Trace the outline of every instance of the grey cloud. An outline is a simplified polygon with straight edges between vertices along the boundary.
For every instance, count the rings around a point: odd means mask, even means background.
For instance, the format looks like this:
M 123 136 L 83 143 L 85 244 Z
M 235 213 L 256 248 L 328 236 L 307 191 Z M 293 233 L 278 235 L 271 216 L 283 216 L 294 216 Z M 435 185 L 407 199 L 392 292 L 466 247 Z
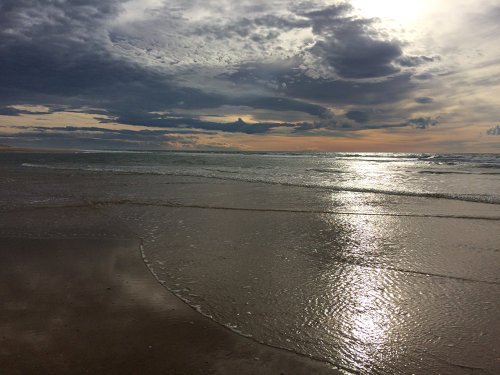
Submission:
M 15 108 L 11 107 L 1 107 L 0 110 L 0 115 L 9 116 L 19 116 L 21 113 L 21 111 Z
M 261 55 L 221 70 L 227 73 L 212 76 L 214 81 L 233 84 L 229 90 L 213 92 L 198 81 L 197 71 L 204 64 L 189 66 L 180 80 L 174 69 L 166 71 L 134 60 L 134 50 L 126 51 L 126 56 L 118 52 L 115 44 L 122 38 L 133 39 L 134 35 L 109 26 L 107 21 L 119 15 L 124 1 L 43 1 L 5 0 L 0 3 L 0 106 L 0 114 L 13 116 L 26 113 L 10 106 L 18 104 L 45 104 L 53 111 L 79 111 L 106 116 L 102 121 L 162 128 L 174 128 L 180 132 L 237 132 L 249 134 L 263 134 L 279 127 L 287 127 L 297 132 L 319 129 L 332 129 L 341 127 L 329 107 L 333 105 L 373 105 L 393 103 L 409 98 L 416 85 L 409 73 L 399 73 L 398 61 L 413 61 L 411 56 L 405 59 L 400 41 L 383 39 L 372 27 L 375 21 L 348 16 L 353 7 L 346 4 L 311 10 L 311 4 L 301 4 L 291 8 L 294 13 L 286 17 L 274 14 L 236 16 L 222 25 L 198 24 L 189 32 L 208 38 L 238 38 L 258 46 L 290 30 L 312 29 L 316 43 L 308 50 L 304 46 L 290 52 L 290 59 L 264 60 Z M 252 125 L 241 120 L 230 123 L 203 121 L 196 117 L 184 114 L 224 106 L 240 106 L 276 111 L 297 111 L 316 117 L 317 121 L 296 123 L 288 122 L 260 122 Z M 311 54 L 321 64 L 334 69 L 340 78 L 313 78 L 308 72 Z M 108 130 L 85 128 L 86 132 L 98 132 L 118 137 L 160 136 L 155 133 L 114 133 Z M 363 111 L 350 111 L 346 116 L 367 128 L 368 118 Z M 134 27 L 142 27 L 145 35 L 162 24 L 136 21 Z M 183 23 L 182 11 L 175 11 L 170 18 Z M 405 124 L 424 128 L 430 124 L 417 120 Z M 151 113 L 164 111 L 181 113 L 164 116 Z M 144 52 L 155 47 L 141 40 Z M 382 78 L 382 80 L 353 81 L 354 78 Z M 76 128 L 69 127 L 58 132 L 77 133 Z M 168 53 L 167 44 L 158 43 Z
M 292 111 L 296 105 L 297 110 L 303 111 L 315 115 L 317 111 L 322 111 L 318 105 L 345 104 L 351 104 L 368 105 L 397 102 L 406 98 L 417 86 L 411 79 L 411 75 L 407 73 L 387 78 L 382 81 L 353 82 L 348 80 L 316 78 L 312 78 L 299 68 L 301 61 L 297 60 L 280 64 L 247 64 L 239 66 L 235 73 L 220 75 L 219 78 L 230 81 L 238 85 L 253 85 L 258 86 L 265 82 L 273 82 L 276 86 L 275 91 L 280 94 L 279 98 L 268 102 L 277 105 L 276 109 L 281 109 L 278 103 L 287 104 Z M 312 101 L 318 104 L 308 106 L 304 104 Z M 262 98 L 262 105 L 270 98 Z
M 330 110 L 322 106 L 298 100 L 289 99 L 284 97 L 259 97 L 257 98 L 246 98 L 239 100 L 235 100 L 234 104 L 246 105 L 251 107 L 263 109 L 268 109 L 280 111 L 297 111 L 306 113 L 317 116 L 321 119 L 331 119 L 334 115 Z
M 275 16 L 276 15 L 267 15 L 261 16 L 254 19 L 254 24 L 258 26 L 263 26 L 287 31 L 292 29 L 301 28 L 306 28 L 310 26 L 310 24 L 308 21 L 301 19 L 293 19 Z
M 408 74 L 402 74 L 382 81 L 370 82 L 353 82 L 341 80 L 313 79 L 305 76 L 297 77 L 295 81 L 287 83 L 287 93 L 298 98 L 318 101 L 325 104 L 329 103 L 344 104 L 372 105 L 397 102 L 407 97 L 415 89 L 416 85 L 411 82 L 411 76 Z
M 419 97 L 415 99 L 415 102 L 422 104 L 426 104 L 434 102 L 432 101 L 434 100 L 430 97 Z
M 119 123 L 134 125 L 146 125 L 152 127 L 167 128 L 200 129 L 212 131 L 220 131 L 232 133 L 259 134 L 269 132 L 271 129 L 279 127 L 289 127 L 293 128 L 297 126 L 292 123 L 247 123 L 240 118 L 236 121 L 227 123 L 204 121 L 199 119 L 182 116 L 157 116 L 147 113 L 140 115 L 134 113 L 130 115 L 123 115 L 116 119 Z
M 500 125 L 495 126 L 497 127 L 493 127 L 487 130 L 486 133 L 488 135 L 500 135 Z
M 311 10 L 311 7 L 315 5 L 309 2 L 304 2 L 292 8 L 298 15 L 311 19 L 313 22 L 312 26 L 315 33 L 320 34 L 325 31 L 329 31 L 332 25 L 332 21 L 343 17 L 347 17 L 347 13 L 351 11 L 353 8 L 350 4 L 344 3 L 333 5 L 315 10 Z
M 309 50 L 314 54 L 320 57 L 328 64 L 334 67 L 339 75 L 344 78 L 370 78 L 387 76 L 399 72 L 399 69 L 392 65 L 393 60 L 402 54 L 402 50 L 398 44 L 391 42 L 374 40 L 370 38 L 362 36 L 357 36 L 350 40 L 340 42 L 331 40 L 318 42 Z
M 18 126 L 15 128 L 29 129 L 40 132 L 48 132 L 52 133 L 63 132 L 85 132 L 106 133 L 118 135 L 125 137 L 129 136 L 152 137 L 156 137 L 160 136 L 177 134 L 188 135 L 213 135 L 218 134 L 215 132 L 201 131 L 197 130 L 177 129 L 175 131 L 171 130 L 156 130 L 144 129 L 140 130 L 120 129 L 113 129 L 98 127 L 78 127 L 74 126 L 56 127 L 50 127 L 36 126 L 32 127 L 22 126 Z
M 39 115 L 44 115 L 59 111 L 56 109 L 50 109 L 47 111 L 32 111 L 24 109 L 19 109 L 12 107 L 7 106 L 5 107 L 1 107 L 0 110 L 0 115 L 9 116 L 18 116 L 22 114 Z
M 427 117 L 420 117 L 418 118 L 412 118 L 407 120 L 403 122 L 392 124 L 386 124 L 382 123 L 378 124 L 372 124 L 364 126 L 364 128 L 369 129 L 383 129 L 398 128 L 412 126 L 418 129 L 424 130 L 431 126 L 437 126 L 441 121 L 440 117 L 435 118 Z
M 219 25 L 215 24 L 206 24 L 198 26 L 193 31 L 194 34 L 204 36 L 212 36 L 224 39 L 230 38 L 234 36 L 247 37 L 251 35 L 254 37 L 260 36 L 256 34 L 258 27 L 264 28 L 266 30 L 266 35 L 278 35 L 282 32 L 288 31 L 293 29 L 306 28 L 310 26 L 310 22 L 305 20 L 285 18 L 270 14 L 267 15 L 259 16 L 252 18 L 243 17 L 232 21 L 234 22 Z
M 440 57 L 415 56 L 403 56 L 397 60 L 397 64 L 398 62 L 401 66 L 410 67 L 414 67 L 431 62 L 437 61 L 440 60 Z
M 368 113 L 363 111 L 350 111 L 346 113 L 346 117 L 359 123 L 364 123 L 368 121 L 369 119 Z
M 173 132 L 165 130 L 140 130 L 136 131 L 128 130 L 116 130 L 94 127 L 69 127 L 57 128 L 33 127 L 31 131 L 17 133 L 14 138 L 8 134 L 0 134 L 0 139 L 4 140 L 13 145 L 26 146 L 35 141 L 39 146 L 65 148 L 69 147 L 76 148 L 115 148 L 120 149 L 141 148 L 145 148 L 149 149 L 153 148 L 174 147 L 180 144 L 185 146 L 192 147 L 197 145 L 198 136 L 207 132 L 187 131 Z
M 0 4 L 0 31 L 4 44 L 14 42 L 13 37 L 18 37 L 26 40 L 30 39 L 40 42 L 44 45 L 65 47 L 69 40 L 78 43 L 86 43 L 93 44 L 98 40 L 102 40 L 105 22 L 118 14 L 122 8 L 123 0 L 110 0 L 106 1 L 94 0 L 81 1 L 61 0 L 57 1 L 47 0 L 30 1 L 26 0 L 3 0 Z
M 393 64 L 403 53 L 399 42 L 395 40 L 382 40 L 377 37 L 377 33 L 370 26 L 373 20 L 352 18 L 344 14 L 351 9 L 350 5 L 341 4 L 314 11 L 301 14 L 310 19 L 313 26 L 313 32 L 321 38 L 310 50 L 312 54 L 318 56 L 326 64 L 333 67 L 342 78 L 368 78 L 388 76 L 400 71 Z
M 434 126 L 440 123 L 440 119 L 438 118 L 433 119 L 429 117 L 418 117 L 420 118 L 415 118 L 408 120 L 407 124 L 414 125 L 416 128 L 421 129 L 425 129 L 429 127 L 430 126 Z
M 419 80 L 429 80 L 434 78 L 434 75 L 429 73 L 424 73 L 420 74 L 414 75 L 415 78 Z
M 208 123 L 187 118 L 182 121 L 164 120 L 155 118 L 148 112 L 172 109 L 216 108 L 225 105 L 243 105 L 261 109 L 301 111 L 322 118 L 328 118 L 333 115 L 322 106 L 284 97 L 254 96 L 228 96 L 177 85 L 173 77 L 168 76 L 126 60 L 120 59 L 109 52 L 104 41 L 96 40 L 91 44 L 82 43 L 72 37 L 72 27 L 63 22 L 60 26 L 60 36 L 53 40 L 47 37 L 47 33 L 43 34 L 44 39 L 48 38 L 48 43 L 42 43 L 35 33 L 29 39 L 14 35 L 7 42 L 0 45 L 0 54 L 4 57 L 0 61 L 0 103 L 8 104 L 46 104 L 57 103 L 65 105 L 66 110 L 83 106 L 105 108 L 99 114 L 111 116 L 124 123 L 138 125 L 187 126 L 229 131 L 240 131 L 248 133 L 263 132 L 276 126 L 272 124 L 244 125 L 239 123 L 232 126 L 225 124 Z M 22 113 L 5 109 L 10 115 Z M 95 113 L 95 110 L 84 110 L 88 113 Z

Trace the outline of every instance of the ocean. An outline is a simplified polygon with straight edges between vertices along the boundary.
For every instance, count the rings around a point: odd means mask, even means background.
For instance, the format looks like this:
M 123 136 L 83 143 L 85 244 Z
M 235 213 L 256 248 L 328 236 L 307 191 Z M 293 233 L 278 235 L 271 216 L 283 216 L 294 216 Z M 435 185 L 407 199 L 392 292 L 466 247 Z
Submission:
M 125 224 L 141 239 L 141 254 L 153 277 L 196 310 L 232 330 L 260 342 L 328 362 L 349 374 L 500 374 L 500 154 L 314 153 L 272 152 L 90 151 L 74 153 L 0 154 L 1 164 L 21 166 L 40 175 L 45 170 L 62 170 L 67 178 L 37 186 L 37 180 L 23 195 L 13 190 L 0 199 L 4 210 L 27 205 L 34 207 L 91 207 Z M 90 177 L 80 184 L 82 174 Z

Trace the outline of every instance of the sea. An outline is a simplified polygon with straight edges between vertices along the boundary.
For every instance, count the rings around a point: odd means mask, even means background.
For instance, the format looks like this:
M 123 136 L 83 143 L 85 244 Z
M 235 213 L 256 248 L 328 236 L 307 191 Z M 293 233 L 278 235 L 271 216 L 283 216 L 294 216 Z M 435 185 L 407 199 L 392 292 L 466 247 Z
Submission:
M 64 171 L 68 177 L 44 191 L 33 188 L 31 193 L 18 198 L 34 206 L 57 206 L 85 204 L 123 222 L 141 239 L 141 254 L 153 277 L 200 313 L 241 335 L 265 344 L 330 363 L 348 374 L 500 374 L 500 154 L 265 152 L 213 151 L 87 151 L 63 153 L 0 154 L 0 162 L 33 171 L 54 170 Z M 93 176 L 91 183 L 74 187 L 82 173 Z M 15 199 L 3 198 L 3 205 L 16 205 Z

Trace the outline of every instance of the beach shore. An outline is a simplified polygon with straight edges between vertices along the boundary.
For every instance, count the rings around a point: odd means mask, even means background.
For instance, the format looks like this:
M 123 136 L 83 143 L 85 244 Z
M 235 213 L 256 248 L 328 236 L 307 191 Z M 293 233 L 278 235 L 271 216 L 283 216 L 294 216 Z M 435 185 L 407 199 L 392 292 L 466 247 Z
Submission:
M 498 306 L 498 205 L 447 199 L 341 191 L 162 172 L 162 163 L 180 155 L 165 155 L 162 161 L 139 168 L 120 168 L 123 157 L 133 167 L 139 155 L 0 154 L 0 374 L 88 373 L 247 374 L 436 374 L 498 373 Z M 321 362 L 295 353 L 307 353 L 328 362 Z M 253 335 L 254 341 L 225 327 Z M 204 157 L 200 157 L 200 171 L 204 171 Z
M 140 241 L 125 228 L 94 210 L 59 207 L 10 210 L 0 213 L 0 258 L 0 289 L 3 307 L 0 311 L 0 366 L 2 374 L 54 374 L 65 373 L 118 374 L 155 373 L 172 374 L 333 374 L 340 373 L 329 365 L 289 352 L 262 345 L 250 339 L 238 335 L 199 314 L 160 285 L 149 272 L 140 255 Z

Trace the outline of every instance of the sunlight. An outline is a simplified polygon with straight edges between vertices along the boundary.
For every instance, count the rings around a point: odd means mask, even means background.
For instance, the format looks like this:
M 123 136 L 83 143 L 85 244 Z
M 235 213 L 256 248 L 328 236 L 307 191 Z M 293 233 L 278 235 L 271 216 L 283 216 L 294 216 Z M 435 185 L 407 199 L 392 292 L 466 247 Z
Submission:
M 415 1 L 385 0 L 380 0 L 376 1 L 370 0 L 353 0 L 352 3 L 353 7 L 358 10 L 359 14 L 364 17 L 374 17 L 381 18 L 383 23 L 388 24 L 406 24 L 414 20 L 420 16 L 423 11 L 427 1 Z

